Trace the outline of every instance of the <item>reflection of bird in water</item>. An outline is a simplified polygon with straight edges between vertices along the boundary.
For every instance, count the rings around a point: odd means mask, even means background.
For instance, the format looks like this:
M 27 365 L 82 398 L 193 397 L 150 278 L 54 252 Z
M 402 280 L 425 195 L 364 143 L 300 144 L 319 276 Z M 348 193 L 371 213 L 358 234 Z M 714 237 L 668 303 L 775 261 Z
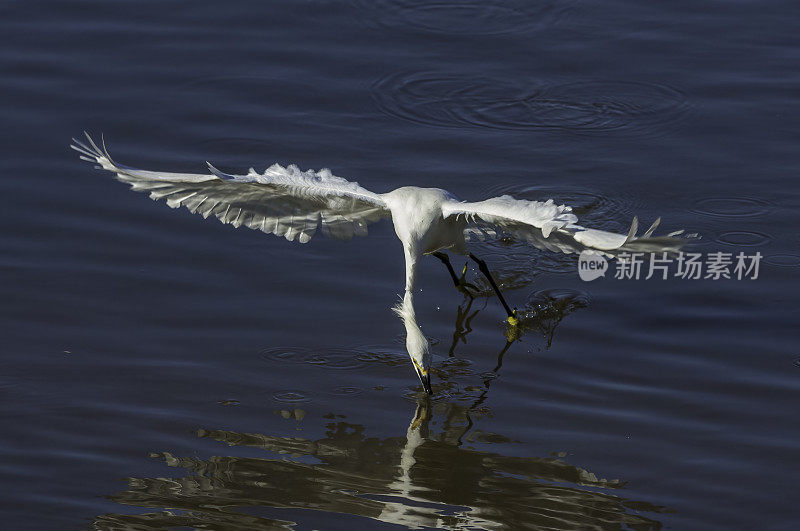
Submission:
M 470 297 L 466 302 L 466 307 L 459 305 L 457 309 L 457 313 L 452 341 L 448 353 L 451 358 L 455 355 L 455 349 L 459 341 L 466 343 L 467 335 L 472 331 L 471 322 L 480 311 L 480 309 L 472 311 L 472 306 L 474 299 Z
M 455 445 L 451 441 L 463 438 L 468 409 L 457 403 L 435 403 L 424 397 L 418 403 L 405 436 L 379 439 L 367 436 L 365 426 L 331 420 L 324 437 L 315 440 L 220 430 L 199 430 L 197 436 L 226 444 L 240 456 L 178 457 L 166 452 L 151 455 L 172 467 L 186 470 L 178 477 L 129 478 L 127 489 L 110 497 L 112 501 L 129 506 L 164 510 L 142 514 L 105 514 L 94 518 L 94 529 L 161 529 L 179 527 L 214 529 L 293 529 L 297 518 L 301 528 L 337 527 L 336 514 L 351 515 L 412 528 L 485 529 L 659 529 L 662 523 L 652 518 L 665 509 L 650 503 L 623 497 L 625 482 L 615 479 L 603 479 L 585 469 L 570 464 L 561 457 L 517 457 Z M 474 431 L 468 441 L 483 446 L 509 441 L 499 434 Z M 262 457 L 254 457 L 251 448 L 269 452 Z M 434 424 L 435 417 L 445 417 L 447 422 Z M 352 517 L 342 520 L 354 528 Z M 443 432 L 432 433 L 435 425 Z
M 686 240 L 675 233 L 660 237 L 652 237 L 659 219 L 640 237 L 636 235 L 638 223 L 635 217 L 627 235 L 581 227 L 570 206 L 556 205 L 551 199 L 545 202 L 518 200 L 506 195 L 477 202 L 463 202 L 447 191 L 435 188 L 403 187 L 384 194 L 377 194 L 334 175 L 328 170 L 302 172 L 295 165 L 284 168 L 276 164 L 259 173 L 252 169 L 245 175 L 226 174 L 209 165 L 210 174 L 187 174 L 137 170 L 117 163 L 86 134 L 88 144 L 75 139 L 72 148 L 81 153 L 80 157 L 116 174 L 117 179 L 130 184 L 133 190 L 147 192 L 153 200 L 165 199 L 171 208 L 182 206 L 205 217 L 213 216 L 236 227 L 243 226 L 306 243 L 318 230 L 335 238 L 348 239 L 355 235 L 367 235 L 367 224 L 389 217 L 404 248 L 406 276 L 404 301 L 395 309 L 406 325 L 408 354 L 426 392 L 431 393 L 430 374 L 431 355 L 428 342 L 417 324 L 413 306 L 413 291 L 418 263 L 422 256 L 433 255 L 444 263 L 454 283 L 462 290 L 471 289 L 464 279 L 466 268 L 457 276 L 444 250 L 467 255 L 475 261 L 502 303 L 512 327 L 518 323 L 516 311 L 511 309 L 500 292 L 485 262 L 466 250 L 466 233 L 495 234 L 499 230 L 519 237 L 540 248 L 561 252 L 578 252 L 586 248 L 611 253 L 627 250 L 665 251 L 679 248 Z

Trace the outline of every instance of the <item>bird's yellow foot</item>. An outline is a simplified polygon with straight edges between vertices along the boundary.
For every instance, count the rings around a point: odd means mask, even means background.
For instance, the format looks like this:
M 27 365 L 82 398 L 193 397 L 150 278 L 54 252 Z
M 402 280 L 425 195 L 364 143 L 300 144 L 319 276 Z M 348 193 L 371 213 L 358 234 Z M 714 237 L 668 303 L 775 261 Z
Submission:
M 507 320 L 508 326 L 505 330 L 505 335 L 508 342 L 514 342 L 520 339 L 523 332 L 523 330 L 518 313 L 516 308 L 514 308 L 512 315 L 508 316 Z
M 519 320 L 518 316 L 517 309 L 515 308 L 512 313 L 512 315 L 508 316 L 507 321 L 510 326 L 515 327 L 519 325 Z

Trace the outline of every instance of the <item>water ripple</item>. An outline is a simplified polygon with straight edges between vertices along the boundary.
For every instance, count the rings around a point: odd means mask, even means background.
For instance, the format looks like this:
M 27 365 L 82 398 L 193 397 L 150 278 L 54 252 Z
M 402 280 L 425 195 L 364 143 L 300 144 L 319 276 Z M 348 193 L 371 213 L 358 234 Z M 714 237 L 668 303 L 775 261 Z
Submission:
M 275 362 L 280 363 L 291 363 L 293 364 L 302 363 L 305 358 L 308 354 L 309 350 L 304 348 L 282 347 L 273 347 L 262 350 L 258 356 L 264 361 L 271 363 Z
M 774 266 L 785 267 L 800 267 L 800 255 L 786 253 L 788 254 L 776 254 L 765 257 L 764 260 L 767 263 Z
M 748 231 L 729 231 L 720 234 L 716 240 L 719 243 L 734 246 L 752 247 L 765 245 L 772 241 L 772 236 L 758 232 Z
M 366 365 L 360 358 L 360 353 L 353 349 L 340 349 L 332 348 L 317 351 L 306 359 L 305 363 L 322 367 L 333 370 L 351 370 L 358 369 Z
M 564 204 L 572 207 L 573 213 L 577 215 L 580 222 L 595 228 L 606 230 L 627 232 L 633 217 L 642 214 L 644 207 L 640 197 L 620 190 L 614 195 L 609 195 L 602 190 L 565 184 L 557 185 L 542 184 L 522 187 L 502 185 L 493 188 L 488 191 L 495 195 L 509 194 L 517 198 L 523 199 L 543 201 L 551 199 L 558 204 Z
M 370 358 L 369 352 L 356 348 L 314 348 L 277 347 L 263 350 L 259 355 L 262 360 L 269 363 L 296 364 L 305 364 L 317 366 L 332 370 L 355 370 L 364 367 Z
M 711 197 L 696 200 L 691 209 L 691 212 L 712 217 L 732 218 L 760 216 L 766 214 L 771 206 L 768 202 L 758 199 L 742 197 Z
M 284 390 L 276 392 L 272 395 L 273 399 L 279 402 L 288 403 L 296 403 L 307 402 L 311 400 L 311 398 L 303 392 L 299 390 Z
M 347 386 L 340 386 L 332 389 L 332 394 L 339 396 L 346 397 L 351 396 L 355 396 L 359 395 L 363 393 L 363 389 L 357 387 Z
M 561 130 L 579 134 L 597 134 L 616 133 L 639 136 L 661 132 L 673 126 L 687 116 L 690 106 L 681 91 L 664 85 L 634 82 L 606 81 L 591 81 L 578 83 L 548 84 L 519 77 L 503 79 L 470 77 L 422 72 L 401 72 L 379 79 L 372 87 L 373 98 L 382 111 L 391 116 L 423 125 L 454 128 L 474 128 L 523 131 Z
M 389 351 L 381 352 L 376 351 L 365 353 L 359 356 L 358 360 L 368 363 L 376 362 L 384 364 L 388 366 L 402 366 L 408 363 L 408 357 L 399 349 Z M 403 344 L 405 340 L 403 336 Z
M 463 0 L 458 2 L 438 1 L 432 2 L 420 0 L 351 0 L 358 11 L 359 17 L 366 26 L 377 29 L 397 29 L 449 35 L 491 35 L 526 32 L 555 24 L 572 8 L 573 1 L 546 0 L 537 2 L 529 2 L 521 0 L 504 1 L 500 0 Z

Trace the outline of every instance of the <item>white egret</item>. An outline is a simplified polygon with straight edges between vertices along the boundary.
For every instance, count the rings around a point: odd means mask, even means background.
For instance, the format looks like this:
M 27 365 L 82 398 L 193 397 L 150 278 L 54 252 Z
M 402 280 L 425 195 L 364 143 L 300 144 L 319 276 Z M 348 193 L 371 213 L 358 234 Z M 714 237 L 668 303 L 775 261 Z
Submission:
M 367 234 L 367 225 L 384 218 L 391 219 L 405 254 L 405 292 L 401 303 L 394 309 L 405 323 L 407 334 L 406 346 L 415 370 L 426 392 L 431 394 L 430 375 L 431 355 L 428 342 L 417 323 L 413 305 L 413 293 L 418 262 L 424 255 L 433 255 L 444 262 L 456 286 L 468 291 L 470 285 L 456 275 L 444 250 L 469 255 L 477 264 L 497 294 L 512 326 L 517 324 L 516 310 L 509 308 L 484 262 L 467 251 L 465 233 L 472 231 L 485 234 L 504 232 L 523 239 L 542 249 L 568 253 L 591 249 L 608 254 L 624 251 L 665 251 L 678 249 L 687 240 L 677 236 L 681 231 L 660 237 L 652 237 L 660 218 L 640 237 L 636 236 L 638 223 L 635 217 L 627 235 L 587 228 L 577 224 L 577 217 L 569 206 L 555 204 L 551 199 L 544 202 L 516 199 L 507 195 L 476 202 L 459 201 L 452 193 L 436 188 L 403 187 L 381 194 L 371 192 L 358 184 L 333 175 L 328 169 L 302 171 L 294 165 L 285 167 L 275 164 L 260 173 L 251 168 L 246 175 L 225 174 L 208 164 L 209 174 L 172 173 L 140 170 L 117 164 L 109 155 L 103 142 L 101 149 L 87 133 L 85 142 L 75 139 L 71 147 L 81 154 L 81 158 L 115 174 L 117 179 L 130 185 L 134 191 L 148 192 L 152 200 L 164 199 L 171 208 L 183 207 L 206 218 L 212 215 L 224 223 L 251 228 L 306 243 L 319 231 L 333 238 L 346 239 Z

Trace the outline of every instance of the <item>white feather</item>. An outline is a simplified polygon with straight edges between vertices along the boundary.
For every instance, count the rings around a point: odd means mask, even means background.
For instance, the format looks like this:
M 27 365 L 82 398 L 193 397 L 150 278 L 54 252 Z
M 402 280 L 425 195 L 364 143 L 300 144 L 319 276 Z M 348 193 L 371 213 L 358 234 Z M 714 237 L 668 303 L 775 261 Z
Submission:
M 130 185 L 134 191 L 148 192 L 152 200 L 164 200 L 170 208 L 183 207 L 206 218 L 213 214 L 222 222 L 237 227 L 243 226 L 307 243 L 321 224 L 324 233 L 335 238 L 346 239 L 367 234 L 367 224 L 390 215 L 379 195 L 362 188 L 358 184 L 333 175 L 329 170 L 303 171 L 293 165 L 285 168 L 275 163 L 261 174 L 252 170 L 246 175 L 232 175 L 221 172 L 209 164 L 210 174 L 187 174 L 140 170 L 118 164 L 87 135 L 88 144 L 75 139 L 72 147 L 81 153 L 84 160 L 88 159 L 115 174 L 117 179 Z
M 653 232 L 660 222 L 659 217 L 641 237 L 637 238 L 638 220 L 635 216 L 627 235 L 587 228 L 577 224 L 578 218 L 567 205 L 556 205 L 551 199 L 544 202 L 515 199 L 507 195 L 472 203 L 467 202 L 447 201 L 442 204 L 442 213 L 445 218 L 456 218 L 462 216 L 473 225 L 466 229 L 486 233 L 486 229 L 479 226 L 489 224 L 525 240 L 538 248 L 566 253 L 578 253 L 587 248 L 594 249 L 610 253 L 630 250 L 645 251 L 666 251 L 677 250 L 687 242 L 687 238 L 677 238 L 677 233 L 661 237 L 652 237 Z

